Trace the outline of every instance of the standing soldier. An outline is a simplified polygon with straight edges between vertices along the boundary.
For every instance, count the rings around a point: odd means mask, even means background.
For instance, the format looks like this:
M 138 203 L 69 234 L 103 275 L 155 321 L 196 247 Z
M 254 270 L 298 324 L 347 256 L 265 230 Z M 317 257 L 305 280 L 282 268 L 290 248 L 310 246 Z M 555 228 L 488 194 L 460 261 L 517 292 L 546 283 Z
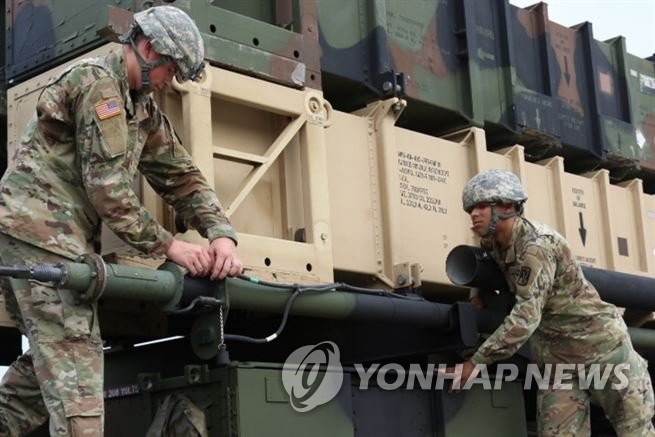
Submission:
M 34 118 L 29 122 L 16 156 L 0 183 L 0 263 L 5 264 L 55 263 L 72 260 L 83 254 L 97 251 L 100 225 L 104 222 L 123 240 L 148 255 L 165 255 L 191 273 L 216 279 L 239 274 L 243 268 L 235 252 L 236 236 L 215 194 L 180 143 L 170 123 L 149 94 L 151 90 L 163 90 L 176 78 L 180 81 L 199 79 L 205 63 L 202 36 L 191 18 L 173 6 L 159 6 L 137 13 L 131 31 L 122 38 L 122 49 L 103 58 L 83 60 L 46 87 L 39 97 Z M 103 432 L 103 354 L 95 302 L 78 302 L 72 292 L 31 281 L 3 280 L 2 287 L 8 311 L 28 340 L 31 349 L 12 363 L 0 386 L 0 436 L 25 435 L 50 418 L 50 436 L 101 436 Z M 175 239 L 143 207 L 130 187 L 138 169 L 184 220 L 210 241 L 209 249 Z
M 624 322 L 616 307 L 601 300 L 597 291 L 585 278 L 565 239 L 547 226 L 529 221 L 521 216 L 527 196 L 519 180 L 513 173 L 503 170 L 490 170 L 473 177 L 463 190 L 463 208 L 470 215 L 474 231 L 481 237 L 482 246 L 489 251 L 505 275 L 516 302 L 510 313 L 501 325 L 462 367 L 461 381 L 466 382 L 474 373 L 476 365 L 487 365 L 510 357 L 530 338 L 532 359 L 540 366 L 547 364 L 582 364 L 588 370 L 592 364 L 628 364 L 627 376 L 628 387 L 617 391 L 608 383 L 604 389 L 581 389 L 574 376 L 572 390 L 557 388 L 539 389 L 537 400 L 539 436 L 590 436 L 590 399 L 599 402 L 619 436 L 655 436 L 652 420 L 654 409 L 653 391 L 645 360 L 634 350 Z

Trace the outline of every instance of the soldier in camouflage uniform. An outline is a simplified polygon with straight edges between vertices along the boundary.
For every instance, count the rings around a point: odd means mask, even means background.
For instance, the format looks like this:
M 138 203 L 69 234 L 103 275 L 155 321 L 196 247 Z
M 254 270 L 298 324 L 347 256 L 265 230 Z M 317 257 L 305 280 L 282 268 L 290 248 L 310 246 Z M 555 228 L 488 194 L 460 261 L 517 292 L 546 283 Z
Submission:
M 545 364 L 582 364 L 587 371 L 592 364 L 629 364 L 627 389 L 619 390 L 611 389 L 612 378 L 604 389 L 582 389 L 573 378 L 573 390 L 547 388 L 538 390 L 538 420 L 539 436 L 582 436 L 590 434 L 590 398 L 601 405 L 619 436 L 655 436 L 655 431 L 651 422 L 654 412 L 653 391 L 645 360 L 634 350 L 624 322 L 616 307 L 601 300 L 597 291 L 585 278 L 565 239 L 547 226 L 529 221 L 521 216 L 527 196 L 519 180 L 513 173 L 503 170 L 490 170 L 473 177 L 463 191 L 463 208 L 470 215 L 474 231 L 481 237 L 482 246 L 489 251 L 505 275 L 516 302 L 510 313 L 501 325 L 463 366 L 462 381 L 466 381 L 474 372 L 474 365 L 487 364 L 509 358 L 530 338 L 532 360 L 543 368 Z
M 183 11 L 171 6 L 160 6 L 136 14 L 132 30 L 124 36 L 122 49 L 103 58 L 87 59 L 70 68 L 45 88 L 38 101 L 35 117 L 29 123 L 13 162 L 0 182 L 0 263 L 5 264 L 53 263 L 70 260 L 98 249 L 100 222 L 106 223 L 120 238 L 148 255 L 164 255 L 187 269 L 193 275 L 206 275 L 214 279 L 241 273 L 242 265 L 235 253 L 236 236 L 214 192 L 180 144 L 172 126 L 148 92 L 165 88 L 175 76 L 181 81 L 199 79 L 204 66 L 202 37 L 193 21 Z M 0 436 L 25 435 L 49 418 L 51 436 L 101 436 L 103 428 L 103 355 L 95 302 L 80 302 L 67 290 L 57 289 L 37 282 L 11 279 L 1 283 L 7 309 L 29 341 L 31 349 L 10 366 L 0 386 Z M 137 169 L 186 222 L 210 240 L 209 249 L 175 239 L 144 208 L 131 188 Z

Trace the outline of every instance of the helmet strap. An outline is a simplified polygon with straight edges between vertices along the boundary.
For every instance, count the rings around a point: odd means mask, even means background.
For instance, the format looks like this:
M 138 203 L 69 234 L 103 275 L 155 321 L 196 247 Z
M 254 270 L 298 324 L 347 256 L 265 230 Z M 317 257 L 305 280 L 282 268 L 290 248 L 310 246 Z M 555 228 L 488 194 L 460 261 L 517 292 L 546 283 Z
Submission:
M 483 238 L 489 238 L 495 233 L 497 225 L 501 220 L 504 220 L 520 215 L 520 211 L 513 211 L 505 213 L 501 213 L 497 211 L 497 204 L 492 202 L 491 207 L 491 220 L 490 225 L 479 235 Z
M 129 43 L 136 57 L 140 67 L 141 75 L 141 87 L 139 91 L 146 93 L 150 93 L 152 90 L 149 75 L 152 70 L 170 61 L 166 56 L 162 56 L 155 61 L 151 62 L 146 62 L 139 52 L 134 41 L 134 38 L 129 38 Z

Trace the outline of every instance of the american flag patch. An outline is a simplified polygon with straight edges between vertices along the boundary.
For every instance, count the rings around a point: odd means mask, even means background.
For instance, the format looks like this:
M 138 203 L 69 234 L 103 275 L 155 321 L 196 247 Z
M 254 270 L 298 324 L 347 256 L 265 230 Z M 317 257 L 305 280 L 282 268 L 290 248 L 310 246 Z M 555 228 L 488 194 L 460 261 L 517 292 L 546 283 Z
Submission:
M 109 100 L 111 101 L 106 101 L 95 106 L 96 114 L 100 120 L 104 120 L 120 114 L 121 112 L 121 108 L 120 103 L 114 100 Z

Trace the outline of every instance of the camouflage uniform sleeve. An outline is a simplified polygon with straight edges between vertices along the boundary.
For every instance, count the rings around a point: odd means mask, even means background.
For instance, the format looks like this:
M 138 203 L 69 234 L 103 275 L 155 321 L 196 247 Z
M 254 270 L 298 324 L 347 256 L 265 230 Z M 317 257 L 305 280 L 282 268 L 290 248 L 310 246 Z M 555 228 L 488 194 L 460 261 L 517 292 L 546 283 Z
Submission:
M 102 73 L 96 68 L 90 67 L 86 74 L 99 76 L 76 98 L 75 113 L 77 130 L 76 134 L 78 151 L 83 183 L 89 200 L 101 219 L 123 240 L 140 251 L 155 255 L 164 255 L 173 241 L 173 236 L 159 224 L 154 219 L 142 205 L 132 189 L 132 180 L 127 169 L 131 152 L 127 150 L 128 134 L 123 99 L 116 81 Z
M 139 164 L 139 169 L 156 192 L 168 203 L 173 206 L 177 214 L 184 220 L 185 224 L 197 230 L 204 237 L 211 241 L 221 237 L 229 237 L 237 244 L 237 237 L 214 190 L 193 162 L 190 156 L 182 146 L 168 118 L 156 108 L 153 112 L 153 117 L 157 120 L 156 127 L 147 140 Z
M 527 248 L 523 263 L 519 267 L 521 274 L 516 276 L 513 280 L 516 292 L 516 302 L 510 313 L 492 335 L 484 342 L 470 360 L 475 364 L 488 364 L 511 357 L 529 338 L 540 324 L 542 313 L 546 303 L 548 294 L 552 287 L 554 281 L 555 267 L 554 262 L 549 259 L 547 250 L 533 244 Z

